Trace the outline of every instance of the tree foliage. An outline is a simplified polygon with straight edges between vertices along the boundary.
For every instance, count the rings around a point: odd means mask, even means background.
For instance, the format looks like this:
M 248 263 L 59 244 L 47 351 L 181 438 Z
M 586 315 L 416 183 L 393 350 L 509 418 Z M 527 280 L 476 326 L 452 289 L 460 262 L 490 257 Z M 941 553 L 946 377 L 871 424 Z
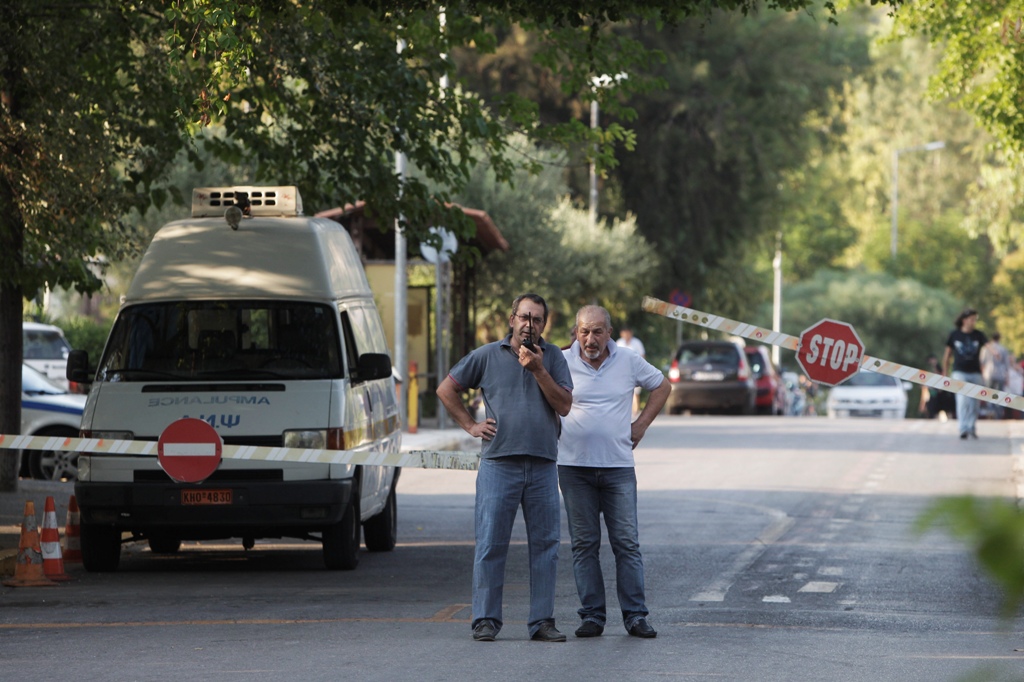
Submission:
M 1024 99 L 1024 4 L 1021 0 L 981 3 L 964 0 L 954 0 L 940 3 L 907 3 L 896 14 L 895 35 L 901 37 L 918 33 L 942 48 L 943 54 L 939 70 L 931 80 L 931 93 L 938 99 L 954 101 L 971 113 L 994 135 L 999 144 L 1011 151 L 1019 159 L 1024 152 L 1024 116 L 1019 103 Z
M 666 31 L 644 35 L 644 44 L 667 55 L 665 64 L 654 72 L 666 82 L 666 87 L 636 102 L 638 141 L 636 152 L 622 155 L 620 167 L 612 171 L 622 188 L 625 208 L 636 213 L 641 232 L 665 254 L 656 293 L 662 295 L 675 288 L 687 289 L 703 300 L 714 298 L 719 310 L 749 309 L 749 302 L 770 290 L 770 278 L 759 289 L 739 288 L 735 277 L 738 246 L 780 230 L 780 188 L 826 138 L 829 131 L 810 126 L 841 94 L 843 81 L 853 66 L 866 60 L 867 41 L 855 32 L 831 26 L 808 15 L 765 11 L 747 19 L 718 12 L 706 23 L 693 20 Z M 713 278 L 719 283 L 714 292 L 707 289 Z
M 1024 289 L 1024 250 L 1018 250 L 1001 262 L 993 280 L 994 286 L 994 306 L 992 311 L 997 322 L 997 327 L 1001 334 L 1003 343 L 1017 356 L 1024 355 L 1024 299 L 1021 294 Z
M 884 273 L 822 271 L 810 279 L 787 288 L 785 292 L 785 316 L 783 331 L 794 336 L 825 317 L 850 323 L 857 332 L 868 355 L 915 367 L 922 367 L 928 354 L 940 355 L 955 316 L 962 306 L 957 300 L 941 290 L 928 287 L 910 279 L 900 279 Z M 795 362 L 791 353 L 788 361 Z
M 44 285 L 94 290 L 101 284 L 96 271 L 90 267 L 90 259 L 102 253 L 114 260 L 136 246 L 131 228 L 116 221 L 132 207 L 149 205 L 148 190 L 183 141 L 166 98 L 173 87 L 165 75 L 165 49 L 156 18 L 150 13 L 120 2 L 42 4 L 25 0 L 9 0 L 0 9 L 1 23 L 8 27 L 0 54 L 0 194 L 3 198 L 0 221 L 0 286 L 18 286 L 31 295 Z
M 658 256 L 638 232 L 633 218 L 590 224 L 588 212 L 573 206 L 567 199 L 559 155 L 535 150 L 530 153 L 545 169 L 539 174 L 518 173 L 512 185 L 500 183 L 492 173 L 476 173 L 458 197 L 459 202 L 471 206 L 484 206 L 511 245 L 509 253 L 494 253 L 477 265 L 478 299 L 477 319 L 494 339 L 506 334 L 509 304 L 516 295 L 530 290 L 545 296 L 552 310 L 551 334 L 556 340 L 567 339 L 576 310 L 582 305 L 596 303 L 607 308 L 616 322 L 625 318 L 629 311 L 639 306 L 648 272 L 658 262 Z M 526 140 L 519 139 L 515 144 L 522 150 Z

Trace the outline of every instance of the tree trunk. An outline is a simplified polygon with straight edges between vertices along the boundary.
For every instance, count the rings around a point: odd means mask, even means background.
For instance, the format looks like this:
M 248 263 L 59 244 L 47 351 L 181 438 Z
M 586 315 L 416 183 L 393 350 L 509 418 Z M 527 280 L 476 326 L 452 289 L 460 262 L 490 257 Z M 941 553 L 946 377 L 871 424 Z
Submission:
M 22 287 L 18 279 L 20 271 L 0 272 L 0 434 L 21 434 L 21 368 L 23 353 L 22 325 L 23 299 Z M 24 221 L 15 201 L 14 192 L 6 177 L 0 177 L 0 251 L 11 256 L 8 262 L 19 263 L 23 262 Z M 20 451 L 0 448 L 0 492 L 17 492 L 21 455 Z M 14 113 L 13 97 L 9 91 L 0 92 L 0 105 Z
M 0 336 L 0 434 L 19 434 L 21 430 L 21 400 L 22 318 L 22 289 L 7 282 L 0 282 Z M 19 450 L 0 448 L 0 492 L 16 492 L 18 488 L 18 478 L 21 457 Z M 12 236 L 6 230 L 0 230 L 0 248 L 9 248 Z

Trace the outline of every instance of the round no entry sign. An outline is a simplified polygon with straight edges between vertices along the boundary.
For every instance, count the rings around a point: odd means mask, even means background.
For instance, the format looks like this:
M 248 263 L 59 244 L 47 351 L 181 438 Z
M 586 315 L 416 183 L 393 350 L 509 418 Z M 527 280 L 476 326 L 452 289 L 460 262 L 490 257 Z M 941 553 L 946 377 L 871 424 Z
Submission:
M 864 345 L 851 325 L 826 318 L 808 328 L 800 335 L 797 353 L 797 361 L 811 380 L 832 386 L 843 382 L 858 371 L 864 354 Z
M 223 443 L 221 438 L 214 428 L 205 421 L 194 418 L 184 418 L 171 423 L 162 433 L 158 442 L 158 460 L 164 471 L 176 481 L 193 483 L 203 481 L 217 469 L 221 461 Z

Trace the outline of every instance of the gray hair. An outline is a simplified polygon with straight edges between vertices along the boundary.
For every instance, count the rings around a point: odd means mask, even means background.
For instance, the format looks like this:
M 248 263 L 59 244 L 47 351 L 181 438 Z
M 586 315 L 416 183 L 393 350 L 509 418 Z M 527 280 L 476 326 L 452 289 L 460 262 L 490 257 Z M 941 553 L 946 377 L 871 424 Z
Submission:
M 585 305 L 579 309 L 576 315 L 576 323 L 579 327 L 579 318 L 581 314 L 588 313 L 600 313 L 604 318 L 605 325 L 610 331 L 612 328 L 612 324 L 610 314 L 604 307 L 596 305 Z

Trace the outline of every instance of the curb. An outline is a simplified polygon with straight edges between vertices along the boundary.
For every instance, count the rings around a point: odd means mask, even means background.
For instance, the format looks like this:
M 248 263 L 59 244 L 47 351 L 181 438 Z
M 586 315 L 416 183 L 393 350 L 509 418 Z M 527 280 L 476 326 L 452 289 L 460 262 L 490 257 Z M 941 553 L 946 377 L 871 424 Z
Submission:
M 1016 502 L 1018 509 L 1024 510 L 1024 422 L 1018 423 L 1016 420 L 1010 424 L 1009 434 L 1010 446 L 1010 452 L 1013 459 L 1012 471 L 1016 494 Z

